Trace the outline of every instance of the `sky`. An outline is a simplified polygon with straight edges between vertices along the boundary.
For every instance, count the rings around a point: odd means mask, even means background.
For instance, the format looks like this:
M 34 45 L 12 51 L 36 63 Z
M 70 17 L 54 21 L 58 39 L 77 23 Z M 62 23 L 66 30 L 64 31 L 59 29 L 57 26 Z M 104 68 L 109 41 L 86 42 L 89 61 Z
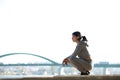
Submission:
M 82 35 L 87 37 L 89 46 L 88 49 L 91 56 L 93 60 L 93 63 L 97 63 L 102 61 L 106 61 L 112 63 L 120 63 L 120 35 L 119 37 L 120 31 L 119 32 L 120 24 L 120 1 L 118 0 L 0 0 L 0 55 L 6 54 L 9 53 L 30 53 L 40 55 L 55 61 L 61 63 L 63 59 L 72 54 L 76 46 L 76 43 L 73 43 L 71 39 L 72 35 L 71 36 L 72 32 L 77 31 L 81 31 Z M 9 56 L 10 57 L 5 57 L 0 59 L 1 62 L 6 62 L 10 63 L 14 61 L 22 61 L 20 60 L 18 58 L 19 56 Z M 27 56 L 23 58 L 23 55 L 20 56 L 23 61 L 27 61 L 27 60 L 31 61 L 36 59 L 31 56 Z M 30 59 L 26 58 L 29 57 Z

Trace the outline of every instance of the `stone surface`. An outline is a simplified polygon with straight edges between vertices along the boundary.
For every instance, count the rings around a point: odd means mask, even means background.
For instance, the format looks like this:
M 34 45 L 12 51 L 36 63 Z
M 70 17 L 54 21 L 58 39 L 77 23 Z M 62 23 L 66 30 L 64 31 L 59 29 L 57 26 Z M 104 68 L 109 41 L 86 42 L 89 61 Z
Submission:
M 30 77 L 20 78 L 16 79 L 18 78 L 14 79 L 16 78 L 12 79 L 13 78 L 9 79 L 7 79 L 3 78 L 5 79 L 0 79 L 1 80 L 120 80 L 120 75 L 108 75 L 102 76 L 92 75 L 94 76 L 90 75 L 92 76 L 60 76 L 46 77 Z

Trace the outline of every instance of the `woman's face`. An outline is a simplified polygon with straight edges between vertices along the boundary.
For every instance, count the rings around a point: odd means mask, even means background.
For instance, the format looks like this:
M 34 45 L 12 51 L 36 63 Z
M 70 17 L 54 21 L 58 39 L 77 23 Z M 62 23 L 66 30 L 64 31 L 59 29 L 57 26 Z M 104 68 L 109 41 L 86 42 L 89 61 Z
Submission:
M 73 42 L 77 42 L 79 38 L 80 37 L 78 37 L 74 35 L 72 35 L 72 38 Z

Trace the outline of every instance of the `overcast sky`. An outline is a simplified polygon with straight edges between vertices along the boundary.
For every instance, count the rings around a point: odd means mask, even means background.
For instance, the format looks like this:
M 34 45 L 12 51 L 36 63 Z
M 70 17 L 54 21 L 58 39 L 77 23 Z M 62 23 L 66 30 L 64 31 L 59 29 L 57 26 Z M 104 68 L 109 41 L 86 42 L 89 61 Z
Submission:
M 21 52 L 27 53 L 31 53 L 46 57 L 60 63 L 64 58 L 72 54 L 75 48 L 76 44 L 72 42 L 71 37 L 72 32 L 77 31 L 79 31 L 88 38 L 88 40 L 89 48 L 88 48 L 94 63 L 102 61 L 108 61 L 112 63 L 120 63 L 120 35 L 119 37 L 120 31 L 120 1 L 118 0 L 0 0 L 0 55 L 1 55 L 9 53 L 23 53 Z M 18 57 L 9 56 L 9 58 L 4 58 L 0 59 L 0 61 L 7 61 L 5 62 L 17 61 Z M 27 59 L 24 58 L 23 61 L 26 61 Z M 27 56 L 27 57 L 32 58 L 31 56 Z M 28 60 L 32 60 L 33 59 L 28 59 Z M 12 61 L 11 59 L 10 57 L 12 57 Z

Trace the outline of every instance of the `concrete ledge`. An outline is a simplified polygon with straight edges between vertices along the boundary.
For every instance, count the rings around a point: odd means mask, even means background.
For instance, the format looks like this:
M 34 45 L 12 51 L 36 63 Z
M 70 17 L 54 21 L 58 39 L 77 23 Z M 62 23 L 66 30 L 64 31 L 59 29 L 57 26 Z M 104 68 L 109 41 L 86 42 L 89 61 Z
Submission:
M 109 75 L 103 76 L 99 76 L 93 75 L 95 76 L 90 75 L 92 76 L 61 76 L 47 77 L 30 77 L 22 78 L 14 79 L 16 78 L 6 79 L 0 79 L 1 80 L 120 80 L 120 75 Z

